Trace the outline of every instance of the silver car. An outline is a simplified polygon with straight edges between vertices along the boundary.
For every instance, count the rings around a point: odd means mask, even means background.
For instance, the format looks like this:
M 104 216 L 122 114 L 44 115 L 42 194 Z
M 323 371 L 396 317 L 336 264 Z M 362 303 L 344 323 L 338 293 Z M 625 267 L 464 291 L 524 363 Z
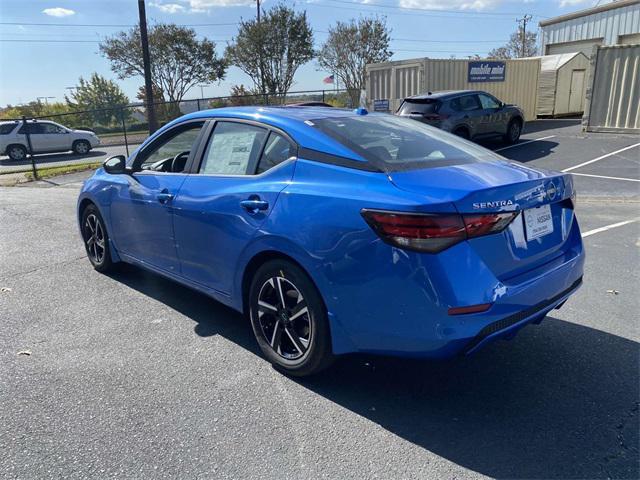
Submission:
M 6 121 L 0 122 L 0 154 L 5 154 L 12 160 L 19 161 L 25 159 L 29 148 L 26 134 L 29 130 L 31 145 L 34 153 L 47 153 L 71 151 L 80 155 L 88 153 L 91 149 L 99 145 L 100 141 L 96 134 L 90 131 L 82 130 L 73 130 L 51 121 L 33 121 L 29 120 L 25 123 L 21 121 Z
M 524 113 L 519 107 L 503 103 L 487 92 L 468 90 L 429 92 L 425 94 L 405 98 L 396 114 L 417 120 L 453 133 L 464 138 L 474 140 L 490 137 L 501 137 L 509 144 L 517 142 L 524 128 Z

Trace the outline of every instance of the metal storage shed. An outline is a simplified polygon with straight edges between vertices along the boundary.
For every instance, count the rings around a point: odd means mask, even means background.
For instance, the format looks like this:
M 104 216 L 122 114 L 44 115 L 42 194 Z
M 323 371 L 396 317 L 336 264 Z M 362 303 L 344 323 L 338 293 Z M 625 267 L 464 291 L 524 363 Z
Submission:
M 558 116 L 583 113 L 587 79 L 587 72 L 590 62 L 586 55 L 580 52 L 540 56 L 540 71 L 538 84 L 537 116 Z

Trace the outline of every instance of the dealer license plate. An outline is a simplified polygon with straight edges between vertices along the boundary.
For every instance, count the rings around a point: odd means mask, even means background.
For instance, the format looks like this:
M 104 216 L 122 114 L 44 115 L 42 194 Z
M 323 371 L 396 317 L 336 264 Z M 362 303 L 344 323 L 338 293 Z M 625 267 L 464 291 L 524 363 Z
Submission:
M 528 242 L 529 241 L 536 239 L 549 234 L 553 232 L 553 220 L 551 212 L 551 208 L 549 204 L 535 208 L 524 210 L 524 215 L 525 229 Z

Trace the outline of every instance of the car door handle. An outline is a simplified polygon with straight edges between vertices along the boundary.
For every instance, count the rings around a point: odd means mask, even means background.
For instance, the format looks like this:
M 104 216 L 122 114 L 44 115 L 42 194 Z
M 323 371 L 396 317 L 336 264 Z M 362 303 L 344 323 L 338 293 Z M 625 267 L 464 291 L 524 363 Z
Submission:
M 269 205 L 267 201 L 262 200 L 258 199 L 252 199 L 244 200 L 240 202 L 240 206 L 246 210 L 250 213 L 255 213 L 258 211 L 262 211 L 267 210 Z
M 165 204 L 171 201 L 174 197 L 174 195 L 167 192 L 161 192 L 156 195 L 157 200 L 162 204 Z

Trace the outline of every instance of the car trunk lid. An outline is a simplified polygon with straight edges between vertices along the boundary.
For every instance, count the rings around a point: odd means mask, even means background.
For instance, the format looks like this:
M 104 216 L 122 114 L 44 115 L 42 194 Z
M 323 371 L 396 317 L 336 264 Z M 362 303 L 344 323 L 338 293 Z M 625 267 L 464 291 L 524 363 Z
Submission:
M 390 181 L 399 188 L 422 196 L 427 201 L 424 208 L 426 213 L 430 202 L 451 202 L 462 216 L 501 212 L 519 212 L 507 228 L 501 232 L 466 240 L 498 278 L 506 280 L 539 266 L 561 255 L 573 220 L 573 204 L 571 200 L 574 194 L 573 183 L 570 175 L 533 168 L 514 162 L 499 160 L 489 160 L 481 162 L 389 173 Z

